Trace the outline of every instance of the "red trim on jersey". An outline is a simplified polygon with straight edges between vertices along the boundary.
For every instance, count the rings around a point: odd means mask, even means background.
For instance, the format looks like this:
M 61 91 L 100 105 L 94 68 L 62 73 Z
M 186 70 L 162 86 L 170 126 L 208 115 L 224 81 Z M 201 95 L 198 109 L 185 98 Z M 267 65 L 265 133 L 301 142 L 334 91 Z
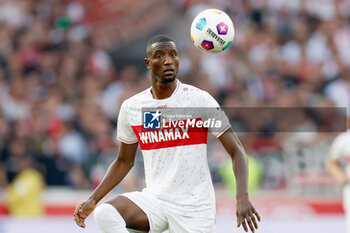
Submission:
M 118 137 L 117 138 L 118 140 L 124 143 L 128 144 L 132 144 L 138 142 L 137 138 L 136 140 L 126 140 L 122 138 Z
M 165 148 L 181 146 L 193 145 L 202 144 L 207 144 L 207 137 L 208 129 L 201 127 L 197 127 L 194 123 L 194 127 L 190 127 L 186 128 L 176 127 L 171 126 L 160 129 L 144 129 L 142 125 L 131 126 L 139 142 L 141 150 L 151 150 Z M 195 118 L 196 122 L 200 119 L 196 119 Z
M 218 138 L 219 137 L 228 130 L 231 126 L 230 124 L 228 125 L 224 128 L 218 133 L 214 136 Z

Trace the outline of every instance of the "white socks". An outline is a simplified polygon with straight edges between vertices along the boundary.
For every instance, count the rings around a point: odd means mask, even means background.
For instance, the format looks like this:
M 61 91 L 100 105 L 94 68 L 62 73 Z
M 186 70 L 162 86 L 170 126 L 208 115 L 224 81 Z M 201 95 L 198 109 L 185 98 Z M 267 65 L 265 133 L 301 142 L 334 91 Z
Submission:
M 94 211 L 94 215 L 95 221 L 97 224 L 102 233 L 129 233 L 129 232 L 126 228 L 126 224 L 124 220 L 115 207 L 110 204 L 104 203 L 96 207 Z

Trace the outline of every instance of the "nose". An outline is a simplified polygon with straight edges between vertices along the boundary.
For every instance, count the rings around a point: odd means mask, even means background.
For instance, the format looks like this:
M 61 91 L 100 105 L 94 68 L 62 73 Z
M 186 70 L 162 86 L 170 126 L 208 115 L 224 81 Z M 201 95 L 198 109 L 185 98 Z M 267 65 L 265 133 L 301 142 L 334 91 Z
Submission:
M 164 64 L 167 65 L 172 65 L 173 64 L 173 60 L 171 56 L 169 55 L 165 55 L 164 60 Z

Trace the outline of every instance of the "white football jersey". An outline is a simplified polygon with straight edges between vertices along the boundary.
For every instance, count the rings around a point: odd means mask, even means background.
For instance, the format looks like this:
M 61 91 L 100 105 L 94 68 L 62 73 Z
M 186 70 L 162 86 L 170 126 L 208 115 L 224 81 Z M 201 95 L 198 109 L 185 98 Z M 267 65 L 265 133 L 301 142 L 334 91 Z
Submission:
M 350 136 L 350 130 L 347 130 L 347 131 L 337 136 L 333 142 L 330 148 L 329 155 L 332 159 L 336 160 L 345 159 L 346 161 L 346 172 L 349 178 L 350 178 Z
M 211 117 L 206 115 L 201 116 L 200 107 L 211 107 L 217 109 L 216 116 L 220 118 L 223 123 L 212 133 L 217 137 L 223 134 L 226 130 L 230 128 L 230 124 L 225 114 L 211 95 L 204 91 L 190 85 L 184 84 L 177 80 L 177 87 L 173 93 L 169 98 L 160 100 L 154 99 L 151 93 L 151 88 L 139 93 L 123 102 L 118 118 L 117 135 L 117 139 L 125 143 L 129 144 L 138 142 L 142 151 L 144 161 L 146 186 L 142 191 L 151 193 L 157 197 L 165 206 L 182 215 L 195 216 L 201 216 L 209 218 L 215 218 L 215 195 L 208 166 L 207 157 L 207 130 L 201 130 L 199 125 L 194 124 L 200 117 L 202 121 Z M 157 109 L 161 112 L 168 108 L 199 108 L 196 119 L 191 119 L 192 124 L 186 125 L 177 124 L 177 122 L 167 126 L 163 123 L 161 129 L 144 129 L 143 108 L 152 108 Z

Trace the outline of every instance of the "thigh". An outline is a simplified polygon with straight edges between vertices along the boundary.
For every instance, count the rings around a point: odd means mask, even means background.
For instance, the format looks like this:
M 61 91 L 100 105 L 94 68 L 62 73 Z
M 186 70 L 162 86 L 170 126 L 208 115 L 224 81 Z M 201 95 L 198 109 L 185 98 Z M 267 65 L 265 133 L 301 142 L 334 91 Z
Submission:
M 198 217 L 192 217 L 182 216 L 171 214 L 169 216 L 168 214 L 169 224 L 169 233 L 179 233 L 177 232 L 186 233 L 216 233 L 216 223 L 215 219 L 210 218 Z
M 133 202 L 127 198 L 123 196 L 118 196 L 111 199 L 106 202 L 114 206 L 118 211 L 123 218 L 126 224 L 126 227 L 129 228 L 142 231 L 146 231 L 148 232 L 150 228 L 149 226 L 149 222 L 147 216 L 139 206 L 138 206 Z
M 152 233 L 160 233 L 168 229 L 168 224 L 164 209 L 161 205 L 159 201 L 151 195 L 147 193 L 141 192 L 132 192 L 128 193 L 125 193 L 111 200 L 113 204 L 109 200 L 108 203 L 112 204 L 119 210 L 124 213 L 120 213 L 123 217 L 126 223 L 127 228 L 142 231 L 146 231 Z M 130 230 L 131 233 L 135 231 Z

